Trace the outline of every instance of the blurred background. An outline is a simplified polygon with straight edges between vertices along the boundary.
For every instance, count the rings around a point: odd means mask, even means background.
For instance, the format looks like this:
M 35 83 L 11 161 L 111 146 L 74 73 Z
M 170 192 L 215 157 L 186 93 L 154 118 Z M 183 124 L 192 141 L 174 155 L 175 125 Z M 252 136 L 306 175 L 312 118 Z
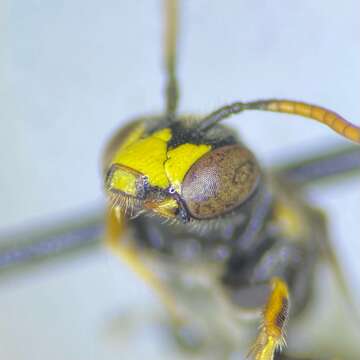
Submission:
M 162 62 L 162 2 L 158 0 L 86 1 L 1 0 L 0 5 L 0 162 L 0 238 L 7 243 L 17 231 L 26 237 L 46 225 L 53 226 L 91 214 L 100 214 L 104 203 L 99 166 L 102 148 L 113 131 L 137 115 L 160 113 L 164 107 L 163 91 L 164 81 Z M 205 114 L 231 101 L 267 98 L 292 98 L 326 106 L 359 125 L 360 63 L 360 3 L 354 0 L 285 2 L 281 1 L 185 1 L 181 2 L 179 58 L 179 76 L 181 89 L 180 112 Z M 126 268 L 99 246 L 94 246 L 93 250 L 0 278 L 0 359 L 136 359 L 145 356 L 149 359 L 176 358 L 171 346 L 163 344 L 161 330 L 155 324 L 162 311 L 154 295 Z M 298 117 L 253 112 L 233 118 L 227 122 L 239 130 L 243 138 L 265 166 L 270 167 L 274 164 L 326 148 L 332 149 L 347 143 L 325 127 Z M 329 215 L 332 238 L 350 283 L 359 298 L 360 289 L 359 240 L 360 225 L 359 220 L 360 186 L 358 177 L 315 186 L 308 191 L 312 203 L 325 209 Z

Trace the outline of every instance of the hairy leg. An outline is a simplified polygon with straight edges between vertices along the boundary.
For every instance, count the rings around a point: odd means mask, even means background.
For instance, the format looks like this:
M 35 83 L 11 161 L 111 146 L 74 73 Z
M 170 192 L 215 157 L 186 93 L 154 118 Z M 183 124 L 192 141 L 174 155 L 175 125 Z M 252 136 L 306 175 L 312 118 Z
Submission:
M 249 354 L 252 359 L 257 360 L 273 360 L 276 350 L 281 349 L 285 344 L 285 328 L 289 313 L 289 292 L 288 287 L 284 280 L 275 276 L 270 282 L 271 288 L 271 292 L 263 311 L 262 321 L 258 336 Z

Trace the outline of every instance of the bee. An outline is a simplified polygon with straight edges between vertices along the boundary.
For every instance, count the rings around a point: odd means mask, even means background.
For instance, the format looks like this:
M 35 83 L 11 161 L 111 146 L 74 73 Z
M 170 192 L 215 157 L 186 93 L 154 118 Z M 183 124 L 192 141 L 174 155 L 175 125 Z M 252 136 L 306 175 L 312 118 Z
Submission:
M 291 325 L 292 319 L 305 309 L 312 292 L 315 267 L 321 254 L 329 258 L 339 280 L 346 292 L 346 286 L 334 252 L 328 239 L 326 221 L 323 213 L 306 202 L 297 181 L 285 172 L 271 173 L 264 172 L 254 153 L 248 148 L 233 130 L 222 123 L 230 117 L 248 111 L 267 111 L 305 117 L 322 123 L 349 140 L 360 144 L 360 128 L 346 120 L 338 114 L 323 107 L 293 100 L 273 99 L 230 103 L 204 116 L 181 115 L 177 113 L 179 94 L 176 72 L 177 1 L 165 1 L 165 21 L 166 109 L 163 115 L 135 119 L 113 136 L 109 142 L 103 159 L 104 184 L 109 204 L 106 223 L 106 242 L 110 249 L 124 261 L 148 284 L 156 291 L 168 311 L 173 330 L 180 342 L 197 338 L 200 344 L 209 344 L 223 334 L 235 344 L 240 335 L 236 330 L 242 317 L 258 319 L 259 330 L 248 353 L 253 360 L 268 360 L 289 358 L 284 350 L 286 341 L 286 327 Z
M 320 174 L 314 174 L 311 166 L 300 164 L 268 172 L 256 158 L 256 149 L 250 150 L 234 130 L 226 126 L 225 120 L 232 115 L 250 110 L 280 112 L 310 117 L 327 124 L 341 135 L 358 142 L 359 129 L 335 113 L 324 108 L 299 102 L 284 100 L 271 100 L 233 103 L 204 116 L 178 115 L 178 91 L 176 67 L 177 2 L 169 0 L 166 4 L 165 58 L 167 79 L 166 110 L 162 115 L 137 118 L 118 131 L 108 143 L 103 160 L 104 185 L 109 205 L 106 222 L 106 242 L 109 248 L 134 270 L 159 296 L 169 314 L 170 329 L 181 349 L 199 352 L 201 357 L 225 358 L 239 353 L 238 358 L 248 355 L 256 359 L 299 359 L 292 351 L 292 327 L 299 316 L 305 312 L 312 295 L 315 267 L 321 256 L 329 259 L 346 293 L 346 285 L 329 242 L 324 214 L 305 201 L 303 184 L 315 177 L 327 176 L 325 167 L 320 167 Z M 346 164 L 340 154 L 336 154 L 332 160 L 331 173 L 337 171 L 334 164 Z M 354 156 L 358 156 L 358 150 L 351 148 L 352 167 L 357 166 Z M 12 258 L 0 255 L 1 260 Z M 287 339 L 290 348 L 284 347 Z M 284 333 L 288 327 L 289 337 Z M 261 325 L 257 334 L 257 325 Z

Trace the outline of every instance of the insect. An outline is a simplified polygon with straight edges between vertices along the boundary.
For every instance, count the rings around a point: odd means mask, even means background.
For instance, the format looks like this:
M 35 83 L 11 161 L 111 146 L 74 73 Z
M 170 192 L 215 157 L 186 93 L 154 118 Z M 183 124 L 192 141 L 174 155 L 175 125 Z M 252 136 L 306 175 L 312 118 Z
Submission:
M 286 322 L 303 310 L 311 294 L 313 274 L 317 260 L 324 248 L 343 284 L 342 275 L 327 238 L 325 218 L 321 212 L 302 201 L 296 186 L 283 175 L 265 175 L 253 153 L 246 147 L 232 130 L 222 126 L 222 122 L 231 116 L 250 110 L 268 111 L 302 116 L 323 123 L 349 140 L 360 144 L 360 129 L 334 112 L 318 106 L 291 100 L 263 100 L 247 102 L 236 102 L 223 106 L 205 116 L 183 116 L 176 114 L 179 93 L 176 76 L 177 1 L 166 1 L 165 61 L 167 77 L 165 114 L 155 117 L 136 119 L 111 139 L 105 152 L 104 163 L 105 188 L 109 201 L 106 230 L 107 242 L 111 250 L 130 265 L 159 295 L 168 310 L 175 332 L 183 332 L 185 328 L 197 327 L 197 322 L 226 310 L 214 309 L 226 300 L 233 313 L 228 319 L 236 329 L 236 317 L 243 313 L 259 317 L 259 330 L 248 356 L 257 360 L 271 360 L 284 349 L 285 341 Z M 206 299 L 216 305 L 211 310 L 200 307 L 189 314 L 182 304 L 183 293 L 194 292 L 193 299 L 199 288 L 207 293 L 199 301 Z M 199 331 L 203 337 L 213 339 L 217 335 L 209 329 L 221 328 L 221 322 L 213 319 Z M 131 240 L 125 238 L 127 221 Z M 160 266 L 159 273 L 152 269 L 154 263 Z
M 122 182 L 124 181 L 124 177 L 128 176 L 128 180 L 132 178 L 133 180 L 136 179 L 137 186 L 141 189 L 141 184 L 137 183 L 143 181 L 144 188 L 148 187 L 147 182 L 150 179 L 143 178 L 139 179 L 139 173 L 135 171 L 131 168 L 126 170 L 130 173 L 129 174 L 125 172 L 121 173 L 125 168 L 123 165 L 120 169 L 117 165 L 113 168 L 112 165 L 106 170 L 107 174 L 107 180 L 106 182 L 109 190 L 114 184 L 119 187 L 119 183 L 114 182 L 112 185 L 112 183 L 114 180 L 114 176 L 119 178 L 118 180 L 120 183 L 120 187 L 123 191 L 122 185 L 123 186 Z M 119 209 L 119 207 L 123 208 L 127 208 L 127 211 L 130 216 L 134 216 L 139 214 L 143 209 L 141 208 L 143 199 L 138 195 L 131 197 L 126 197 L 124 202 L 122 197 L 118 196 L 120 194 L 118 193 L 114 196 L 112 198 L 115 203 L 115 208 Z M 147 204 L 147 210 L 155 212 L 163 217 L 173 217 L 176 209 L 170 207 L 171 202 L 166 204 L 162 207 L 159 208 L 156 204 L 157 199 L 154 196 L 153 203 L 149 202 Z M 179 222 L 184 221 L 186 224 L 191 222 L 192 218 L 188 219 L 187 216 L 190 217 L 187 212 L 189 210 L 185 208 L 186 204 L 184 204 L 184 208 L 179 210 L 179 213 L 175 215 L 180 217 Z M 195 231 L 199 231 L 202 236 L 207 231 L 206 227 L 202 228 L 199 223 L 198 229 L 193 230 Z M 212 144 L 210 149 L 204 149 L 203 151 L 208 150 L 205 154 L 201 154 L 201 158 L 206 154 L 209 153 L 215 149 L 217 145 L 216 144 Z M 179 189 L 173 188 L 168 188 L 169 192 L 174 192 L 174 196 L 178 196 L 176 195 L 179 194 Z M 164 136 L 165 138 L 169 137 L 169 133 L 165 131 L 164 133 L 160 134 L 159 140 L 164 140 L 160 138 Z M 147 221 L 142 219 L 141 221 L 142 217 L 138 217 L 140 218 L 134 219 L 134 222 Z M 162 194 L 160 190 L 156 195 L 162 197 L 160 196 L 166 197 L 164 192 Z M 213 231 L 216 231 L 217 226 L 221 227 L 223 225 L 219 224 L 220 225 L 213 224 L 214 228 Z M 168 302 L 165 295 L 163 295 L 165 297 L 164 302 L 168 303 L 168 307 L 173 307 Z M 209 139 L 205 143 L 195 144 L 196 145 L 208 145 Z M 128 190 L 131 191 L 138 191 L 138 189 L 131 188 L 131 185 Z M 181 224 L 177 225 L 175 224 L 171 227 L 182 226 Z M 218 140 L 218 134 L 216 134 L 215 140 Z M 174 199 L 178 202 L 181 202 L 181 199 Z M 256 165 L 255 161 L 249 165 Z M 207 129 L 202 129 L 206 134 Z M 220 221 L 226 221 L 226 217 Z M 179 186 L 183 185 L 181 180 Z M 260 104 L 253 104 L 254 107 Z M 142 225 L 137 228 L 142 229 Z M 172 205 L 176 204 L 173 200 Z M 229 136 L 230 137 L 232 136 L 230 131 Z M 231 146 L 229 143 L 225 146 Z M 149 187 L 151 190 L 151 181 Z M 174 150 L 178 148 L 174 146 Z M 108 192 L 112 194 L 112 190 Z M 252 171 L 249 171 L 251 176 Z M 249 192 L 255 191 L 254 189 Z M 149 118 L 149 124 L 151 121 Z M 177 130 L 173 130 L 174 133 Z M 249 155 L 250 159 L 251 157 L 250 153 Z M 193 164 L 196 164 L 195 160 Z M 121 175 L 119 176 L 119 170 Z M 126 183 L 125 186 L 129 186 Z M 231 211 L 235 211 L 233 208 Z M 189 170 L 188 168 L 184 170 Z M 127 255 L 132 255 L 131 253 Z M 153 121 L 156 122 L 156 119 Z M 141 236 L 138 237 L 141 239 Z M 207 268 L 207 265 L 204 266 Z M 161 291 L 162 294 L 164 293 Z M 156 282 L 155 285 L 156 288 Z M 221 130 L 224 131 L 226 130 Z M 156 139 L 151 139 L 154 140 Z M 124 164 L 119 164 L 122 165 Z

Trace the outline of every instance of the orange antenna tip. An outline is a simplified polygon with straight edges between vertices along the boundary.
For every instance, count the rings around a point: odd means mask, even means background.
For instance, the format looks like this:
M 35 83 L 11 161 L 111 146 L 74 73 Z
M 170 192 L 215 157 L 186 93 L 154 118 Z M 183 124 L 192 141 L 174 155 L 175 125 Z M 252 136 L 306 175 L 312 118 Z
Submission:
M 360 128 L 346 120 L 338 114 L 330 110 L 318 106 L 295 101 L 283 100 L 266 100 L 264 101 L 259 101 L 247 104 L 247 108 L 256 110 L 256 109 L 268 111 L 285 113 L 297 115 L 313 119 L 326 125 L 344 137 L 355 142 L 360 143 Z

